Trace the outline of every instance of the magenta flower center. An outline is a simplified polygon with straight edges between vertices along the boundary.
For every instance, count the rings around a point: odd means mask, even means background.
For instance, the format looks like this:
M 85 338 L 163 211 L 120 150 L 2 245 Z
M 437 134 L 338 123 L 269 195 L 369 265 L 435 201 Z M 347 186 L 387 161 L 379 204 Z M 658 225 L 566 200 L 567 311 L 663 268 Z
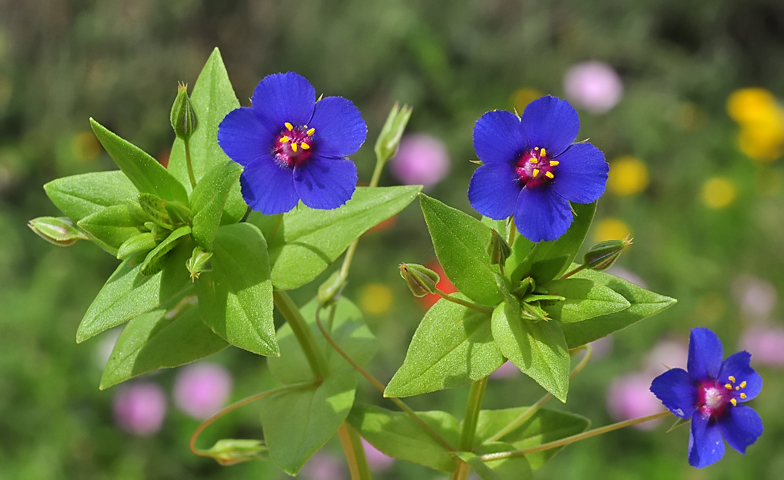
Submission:
M 548 155 L 545 148 L 535 147 L 534 149 L 525 151 L 517 162 L 515 171 L 520 181 L 525 187 L 532 188 L 551 182 L 555 177 L 555 171 L 559 162 L 555 160 L 551 160 Z
M 306 161 L 312 154 L 314 128 L 310 128 L 306 125 L 302 126 L 294 126 L 286 121 L 285 128 L 281 130 L 277 137 L 271 153 L 275 156 L 276 161 L 280 164 L 287 167 L 292 168 Z
M 741 391 L 747 386 L 745 381 L 737 383 L 735 377 L 730 376 L 727 383 L 723 385 L 713 380 L 705 380 L 700 383 L 698 389 L 698 409 L 701 414 L 715 418 L 720 417 L 729 405 L 736 406 L 739 399 L 744 400 L 747 396 Z

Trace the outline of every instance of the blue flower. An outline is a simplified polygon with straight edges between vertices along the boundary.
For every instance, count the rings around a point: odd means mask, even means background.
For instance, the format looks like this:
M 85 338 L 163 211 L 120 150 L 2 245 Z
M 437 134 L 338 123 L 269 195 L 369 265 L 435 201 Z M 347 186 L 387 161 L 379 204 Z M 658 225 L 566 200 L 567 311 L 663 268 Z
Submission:
M 733 354 L 722 362 L 722 343 L 710 329 L 696 328 L 691 332 L 687 370 L 672 368 L 652 381 L 651 390 L 674 415 L 686 419 L 691 418 L 691 429 L 689 443 L 689 464 L 699 469 L 712 464 L 722 458 L 725 449 L 722 437 L 736 450 L 744 454 L 747 447 L 756 441 L 763 431 L 762 421 L 757 413 L 751 408 L 741 404 L 756 397 L 762 388 L 762 379 L 749 365 L 751 355 L 746 350 Z
M 346 158 L 358 150 L 366 138 L 367 128 L 358 110 L 350 101 L 340 97 L 325 97 L 317 102 L 314 88 L 305 78 L 293 72 L 266 76 L 257 86 L 252 97 L 252 107 L 242 107 L 232 111 L 221 122 L 218 132 L 218 143 L 230 158 L 244 167 L 241 179 L 242 194 L 246 202 L 254 210 L 270 215 L 286 212 L 294 208 L 300 200 L 309 207 L 317 209 L 334 209 L 344 204 L 351 198 L 356 187 L 357 171 L 355 164 Z
M 521 118 L 508 111 L 491 111 L 482 116 L 476 123 L 473 136 L 476 154 L 483 163 L 475 172 L 470 183 L 468 194 L 472 207 L 484 216 L 497 220 L 505 219 L 513 215 L 518 231 L 533 242 L 556 240 L 566 232 L 573 219 L 570 201 L 583 204 L 595 202 L 604 192 L 609 169 L 602 152 L 588 142 L 573 144 L 579 129 L 578 114 L 568 102 L 551 96 L 546 96 L 531 102 L 526 108 Z

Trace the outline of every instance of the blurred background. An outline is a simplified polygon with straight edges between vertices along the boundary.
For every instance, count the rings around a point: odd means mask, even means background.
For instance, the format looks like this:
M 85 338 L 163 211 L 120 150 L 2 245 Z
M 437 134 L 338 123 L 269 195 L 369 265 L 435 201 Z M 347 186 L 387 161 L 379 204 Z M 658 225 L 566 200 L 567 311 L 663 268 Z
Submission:
M 423 183 L 428 194 L 473 214 L 465 194 L 473 169 L 472 127 L 487 109 L 522 109 L 536 97 L 549 93 L 570 100 L 582 117 L 580 135 L 604 151 L 611 166 L 610 179 L 587 243 L 633 235 L 636 240 L 612 272 L 680 301 L 670 310 L 598 342 L 594 361 L 572 382 L 567 409 L 589 417 L 596 426 L 661 410 L 647 387 L 668 366 L 684 366 L 689 328 L 707 325 L 721 336 L 727 353 L 747 348 L 766 383 L 761 396 L 752 403 L 764 420 L 766 431 L 745 457 L 729 449 L 722 462 L 700 471 L 687 464 L 688 428 L 665 434 L 669 422 L 620 431 L 571 446 L 535 474 L 536 478 L 673 479 L 778 479 L 784 468 L 784 418 L 776 406 L 784 391 L 784 309 L 777 296 L 784 284 L 784 174 L 781 161 L 784 141 L 784 5 L 778 0 L 554 0 L 417 1 L 413 0 L 256 1 L 142 0 L 0 0 L 0 479 L 74 479 L 285 478 L 273 464 L 256 462 L 226 468 L 190 454 L 186 442 L 201 420 L 230 402 L 275 385 L 262 358 L 231 348 L 195 365 L 152 374 L 102 392 L 96 387 L 118 331 L 110 331 L 79 346 L 74 341 L 77 324 L 117 261 L 85 241 L 65 250 L 40 240 L 25 225 L 33 217 L 58 214 L 40 186 L 57 177 L 115 168 L 88 128 L 90 116 L 165 162 L 174 137 L 167 118 L 178 80 L 192 84 L 213 48 L 219 46 L 240 101 L 246 106 L 257 82 L 267 74 L 293 70 L 307 77 L 321 94 L 346 96 L 358 105 L 369 127 L 369 141 L 353 158 L 367 183 L 373 168 L 372 143 L 394 101 L 415 106 L 408 133 L 381 184 Z M 420 210 L 414 205 L 362 238 L 346 294 L 360 306 L 383 345 L 370 370 L 386 382 L 401 364 L 410 339 L 427 306 L 410 296 L 395 267 L 401 262 L 431 264 L 435 257 Z M 485 408 L 504 408 L 533 403 L 544 391 L 511 368 L 494 373 L 485 398 Z M 221 437 L 261 438 L 257 404 L 226 416 L 199 439 L 205 447 Z M 300 478 L 337 480 L 349 477 L 335 440 L 307 464 Z M 368 452 L 377 479 L 447 478 L 423 468 Z M 462 417 L 468 387 L 411 398 L 415 409 L 443 409 Z M 358 399 L 391 407 L 367 383 L 361 383 Z M 312 296 L 320 280 L 293 293 L 300 305 Z

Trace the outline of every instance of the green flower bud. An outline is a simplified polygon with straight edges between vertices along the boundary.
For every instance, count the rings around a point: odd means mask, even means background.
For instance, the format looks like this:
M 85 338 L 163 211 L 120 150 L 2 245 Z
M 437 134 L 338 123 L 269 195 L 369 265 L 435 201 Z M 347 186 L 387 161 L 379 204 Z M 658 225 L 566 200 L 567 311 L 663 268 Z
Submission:
M 129 238 L 119 247 L 116 255 L 118 259 L 123 260 L 138 252 L 148 252 L 154 248 L 157 244 L 156 239 L 154 234 L 150 232 L 144 232 Z
M 341 275 L 339 270 L 333 273 L 323 284 L 321 284 L 318 290 L 318 301 L 323 305 L 328 305 L 335 301 L 340 294 L 342 289 L 345 284 L 344 280 Z
M 487 248 L 487 252 L 489 255 L 491 264 L 497 264 L 504 265 L 507 259 L 511 254 L 511 249 L 507 242 L 499 235 L 497 231 L 493 230 L 491 240 Z
M 53 244 L 65 247 L 73 244 L 80 239 L 89 240 L 89 238 L 76 227 L 71 220 L 65 217 L 39 217 L 28 222 L 28 226 L 37 234 L 42 238 Z
M 138 198 L 138 202 L 142 209 L 153 222 L 162 227 L 169 230 L 174 230 L 174 224 L 167 209 L 167 201 L 153 194 L 147 193 L 141 193 Z
M 583 263 L 585 268 L 601 271 L 606 269 L 613 265 L 620 256 L 624 249 L 631 245 L 633 239 L 627 236 L 624 240 L 611 240 L 598 243 L 593 246 L 584 256 Z
M 213 255 L 213 252 L 207 252 L 198 247 L 194 247 L 191 258 L 186 261 L 186 267 L 190 273 L 191 280 L 197 279 L 201 273 L 207 269 L 207 264 Z
M 515 288 L 513 292 L 516 296 L 523 297 L 529 293 L 534 291 L 536 288 L 536 284 L 533 278 L 529 276 L 522 279 L 518 287 Z
M 175 133 L 178 138 L 189 139 L 198 126 L 196 115 L 187 92 L 187 86 L 183 84 L 178 84 L 178 93 L 173 105 L 170 116 L 171 124 Z
M 380 133 L 375 145 L 375 151 L 378 163 L 383 164 L 389 160 L 397 151 L 399 143 L 412 112 L 412 108 L 405 105 L 399 109 L 399 104 L 395 103 Z
M 202 453 L 213 458 L 220 464 L 226 466 L 231 465 L 250 460 L 267 460 L 269 457 L 268 449 L 261 441 L 249 439 L 222 439 L 217 441 L 213 447 Z
M 439 275 L 435 272 L 421 265 L 415 264 L 406 264 L 404 263 L 399 266 L 401 277 L 406 281 L 409 288 L 413 295 L 417 297 L 422 297 L 428 294 L 436 294 L 437 290 L 437 284 L 440 279 Z

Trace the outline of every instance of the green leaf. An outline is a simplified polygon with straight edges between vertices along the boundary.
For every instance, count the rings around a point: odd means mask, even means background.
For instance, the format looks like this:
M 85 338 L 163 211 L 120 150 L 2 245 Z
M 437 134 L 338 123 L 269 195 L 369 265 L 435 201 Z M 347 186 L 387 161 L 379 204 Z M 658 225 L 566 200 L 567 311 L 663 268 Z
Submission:
M 169 230 L 174 230 L 174 223 L 167 208 L 167 201 L 155 195 L 147 193 L 141 193 L 138 198 L 138 202 L 142 209 L 153 222 L 162 227 Z
M 491 322 L 493 338 L 501 352 L 523 372 L 560 400 L 565 403 L 568 390 L 570 369 L 570 357 L 564 336 L 557 322 L 553 321 L 531 321 L 523 320 L 515 313 L 515 309 L 505 302 L 495 309 Z
M 512 445 L 516 450 L 520 450 L 534 447 L 584 432 L 590 425 L 590 421 L 581 416 L 555 410 L 540 408 L 535 412 L 522 424 L 501 437 L 498 440 Z M 482 410 L 479 415 L 475 437 L 475 447 L 483 444 L 528 411 L 530 407 L 520 407 L 500 410 Z M 564 447 L 559 447 L 525 455 L 533 469 L 539 468 Z
M 591 280 L 596 284 L 610 288 L 625 298 L 632 305 L 625 310 L 575 323 L 562 324 L 562 328 L 570 349 L 590 342 L 622 329 L 642 319 L 649 317 L 666 309 L 676 303 L 675 299 L 654 293 L 627 281 L 607 273 L 588 270 L 584 270 L 569 278 Z
M 128 203 L 109 207 L 81 219 L 77 224 L 82 229 L 94 240 L 96 244 L 111 254 L 116 256 L 120 247 L 125 241 L 143 232 L 142 228 L 144 221 L 144 213 L 137 203 Z
M 364 322 L 361 311 L 349 300 L 341 295 L 336 305 L 330 335 L 335 342 L 353 359 L 362 366 L 366 365 L 376 353 L 379 346 L 376 338 Z M 284 384 L 314 381 L 313 373 L 301 348 L 288 323 L 278 328 L 277 337 L 281 357 L 267 359 L 267 363 L 271 373 Z M 315 298 L 299 310 L 313 332 L 318 346 L 325 354 L 331 371 L 338 371 L 351 365 L 326 341 L 315 321 L 316 310 L 319 302 Z M 332 307 L 328 307 L 320 312 L 320 319 L 325 328 L 329 328 L 329 323 Z
M 198 310 L 198 300 L 191 286 L 181 295 L 169 301 L 167 305 L 136 317 L 126 325 L 116 343 L 102 376 L 100 388 L 104 389 L 138 375 L 159 369 L 183 365 L 213 354 L 225 348 L 228 344 L 208 328 L 201 320 Z
M 404 363 L 389 383 L 384 393 L 388 397 L 401 397 L 461 386 L 486 377 L 502 365 L 506 360 L 495 345 L 491 332 L 490 315 L 447 300 L 441 299 L 427 312 L 414 335 L 409 347 Z M 459 298 L 466 299 L 464 295 L 454 294 Z
M 494 220 L 484 216 L 482 216 L 480 220 L 483 224 L 489 227 L 497 232 L 504 240 L 508 241 L 509 233 L 509 220 Z
M 211 260 L 213 270 L 203 272 L 196 281 L 202 319 L 214 332 L 231 344 L 260 355 L 279 355 L 273 320 L 273 302 L 266 242 L 260 231 L 253 225 L 244 223 L 222 226 L 217 231 L 214 243 L 214 254 Z
M 91 118 L 90 122 L 93 130 L 100 142 L 115 162 L 141 193 L 149 193 L 170 201 L 177 201 L 185 205 L 188 204 L 187 192 L 181 183 L 174 177 L 158 161 L 142 150 L 113 133 Z
M 163 269 L 166 263 L 165 258 L 169 252 L 182 242 L 185 236 L 189 235 L 191 231 L 190 227 L 186 225 L 174 231 L 151 251 L 147 255 L 142 263 L 140 272 L 144 275 L 152 275 Z
M 144 232 L 129 238 L 119 247 L 116 255 L 118 259 L 124 260 L 132 255 L 140 252 L 144 252 L 146 257 L 146 253 L 155 248 L 156 244 L 155 236 L 150 232 Z
M 272 458 L 288 475 L 296 475 L 309 458 L 331 438 L 349 414 L 354 401 L 357 380 L 355 372 L 350 368 L 332 372 L 319 386 L 285 391 L 266 398 L 261 403 L 261 419 L 265 440 Z
M 472 467 L 481 480 L 526 480 L 532 478 L 532 473 L 531 468 L 525 456 L 512 457 L 501 459 L 483 462 L 479 455 L 511 451 L 516 450 L 513 446 L 505 443 L 495 442 L 490 444 L 481 446 L 476 453 L 470 452 L 455 452 L 454 454 Z
M 171 258 L 162 271 L 152 276 L 142 276 L 139 256 L 133 256 L 122 262 L 102 288 L 88 309 L 77 330 L 77 342 L 79 343 L 97 334 L 126 322 L 161 305 L 182 294 L 183 289 L 190 285 L 189 275 L 184 263 L 191 253 L 193 247 L 191 243 L 186 242 L 171 253 Z
M 283 215 L 283 221 L 275 226 L 269 217 L 253 211 L 247 221 L 256 225 L 264 231 L 268 242 L 273 286 L 283 290 L 296 288 L 313 280 L 344 252 L 352 242 L 373 226 L 396 214 L 413 201 L 422 186 L 399 186 L 378 188 L 358 187 L 353 196 L 344 206 L 334 210 L 315 210 L 302 205 Z
M 496 287 L 494 275 L 499 270 L 497 265 L 491 265 L 487 248 L 490 243 L 492 232 L 490 228 L 472 217 L 439 201 L 422 194 L 420 198 L 420 203 L 433 243 L 438 260 L 452 283 L 465 295 L 475 301 L 487 305 L 494 305 L 504 299 Z
M 432 437 L 418 422 L 405 413 L 395 412 L 376 406 L 356 404 L 348 418 L 349 423 L 370 443 L 385 454 L 401 460 L 411 462 L 444 472 L 452 472 L 456 467 L 456 463 L 451 455 L 451 451 Z M 458 422 L 451 414 L 441 411 L 416 412 L 420 418 L 433 429 L 450 445 L 457 445 L 460 435 Z
M 585 278 L 578 278 L 574 276 L 563 280 L 556 280 L 545 285 L 550 294 L 565 297 L 565 301 L 543 306 L 542 308 L 554 319 L 566 323 L 580 322 L 592 318 L 621 311 L 630 307 L 630 303 L 621 295 L 617 293 L 610 288 Z
M 239 178 L 243 170 L 241 165 L 229 160 L 225 163 L 216 165 L 211 169 L 200 179 L 191 195 L 191 208 L 194 216 L 192 221 L 193 229 L 192 234 L 197 245 L 207 251 L 211 251 L 215 233 L 221 223 L 224 208 L 232 188 L 239 182 Z
M 219 50 L 215 48 L 203 68 L 194 86 L 190 99 L 198 121 L 198 126 L 189 141 L 193 171 L 198 185 L 202 178 L 213 168 L 230 160 L 217 143 L 217 135 L 219 124 L 228 113 L 240 106 L 230 81 Z M 191 187 L 188 172 L 183 139 L 176 138 L 172 148 L 168 169 L 185 187 L 190 193 Z M 245 214 L 247 206 L 242 198 L 239 181 L 233 183 L 224 207 L 225 214 L 222 218 L 221 224 L 230 224 L 238 222 Z
M 564 263 L 568 261 L 568 255 L 563 255 L 554 258 L 550 258 L 536 262 L 531 267 L 529 274 L 535 281 L 537 285 L 543 285 L 550 281 L 557 276 L 563 267 Z
M 120 171 L 108 171 L 83 174 L 56 179 L 44 185 L 44 190 L 52 202 L 67 216 L 76 222 L 105 208 L 135 202 L 139 193 L 131 181 Z

